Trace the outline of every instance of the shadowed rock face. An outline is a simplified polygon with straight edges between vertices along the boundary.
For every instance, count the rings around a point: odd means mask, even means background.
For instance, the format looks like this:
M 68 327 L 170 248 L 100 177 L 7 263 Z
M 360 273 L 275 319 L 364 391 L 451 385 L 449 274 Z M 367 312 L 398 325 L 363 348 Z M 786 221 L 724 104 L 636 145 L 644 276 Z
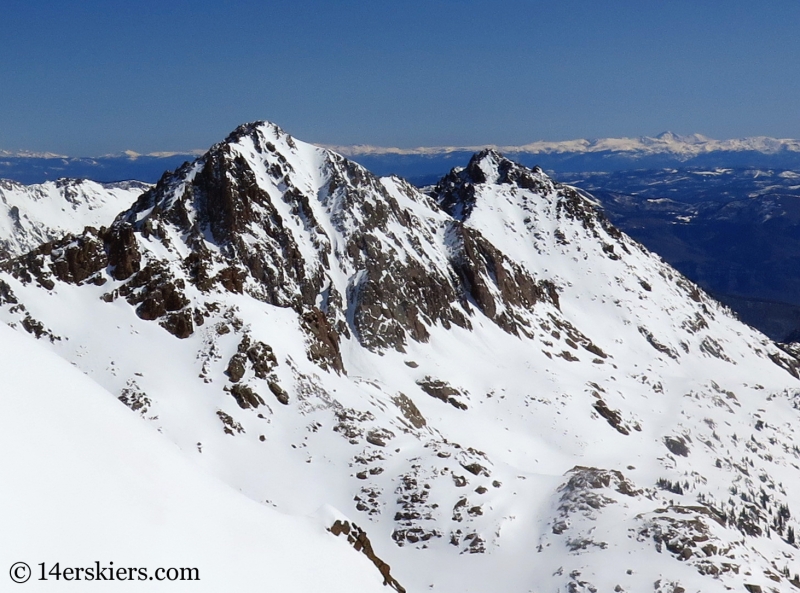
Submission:
M 190 180 L 190 169 L 185 168 L 172 175 L 166 175 L 152 191 L 144 195 L 124 217 L 125 221 L 133 221 L 139 232 L 158 234 L 164 225 L 171 225 L 187 236 L 187 242 L 195 251 L 191 262 L 194 279 L 206 290 L 214 284 L 222 284 L 225 289 L 235 292 L 242 292 L 242 271 L 259 285 L 260 298 L 269 304 L 300 309 L 311 306 L 322 285 L 322 269 L 317 265 L 310 273 L 305 261 L 292 234 L 274 205 L 271 196 L 257 184 L 254 173 L 244 158 L 234 154 L 227 143 L 213 147 L 197 164 L 199 170 Z M 210 238 L 232 267 L 222 273 L 209 285 L 211 261 L 204 242 Z M 256 243 L 244 240 L 252 228 L 257 228 L 264 239 Z
M 207 223 L 215 242 L 225 248 L 230 258 L 244 264 L 251 277 L 263 287 L 265 300 L 271 304 L 300 308 L 312 306 L 323 284 L 323 269 L 305 260 L 291 231 L 274 205 L 269 194 L 258 186 L 254 173 L 245 158 L 230 154 L 230 147 L 223 147 L 209 153 L 202 169 L 192 182 L 192 191 L 199 196 L 199 223 Z M 254 245 L 247 245 L 242 237 L 252 225 L 266 234 L 267 240 Z M 294 201 L 296 207 L 306 196 L 288 189 L 281 198 Z M 280 289 L 287 284 L 297 287 L 299 294 L 288 295 Z
M 355 271 L 346 290 L 348 306 L 352 314 L 352 327 L 361 344 L 373 350 L 392 348 L 402 351 L 408 340 L 427 341 L 429 334 L 427 327 L 439 323 L 445 327 L 451 326 L 470 327 L 462 291 L 456 276 L 451 269 L 442 270 L 426 251 L 426 245 L 436 241 L 430 220 L 423 220 L 400 205 L 377 178 L 355 164 L 336 156 L 331 160 L 330 177 L 326 191 L 330 202 L 336 202 L 339 208 L 331 219 L 346 231 L 345 263 Z M 401 182 L 397 188 L 409 199 L 431 209 L 430 216 L 438 215 L 435 205 L 409 185 Z
M 429 336 L 427 325 L 439 322 L 447 329 L 452 324 L 462 327 L 469 327 L 465 309 L 465 304 L 455 276 L 443 276 L 412 260 L 403 264 L 381 250 L 377 242 L 369 237 L 362 237 L 361 248 L 357 251 L 353 250 L 354 258 L 363 262 L 364 269 L 348 294 L 348 300 L 353 308 L 353 320 L 355 332 L 362 344 L 372 349 L 394 348 L 401 351 L 409 338 L 418 341 L 427 341 Z
M 111 268 L 111 274 L 115 280 L 124 280 L 140 270 L 141 262 L 141 255 L 138 249 L 135 235 L 131 226 L 127 224 L 112 225 L 105 237 L 108 263 Z
M 52 288 L 53 277 L 63 282 L 74 284 L 81 284 L 87 281 L 101 285 L 107 280 L 102 273 L 110 266 L 109 275 L 115 279 L 125 279 L 138 270 L 141 259 L 133 232 L 129 225 L 121 225 L 106 229 L 97 230 L 88 226 L 82 235 L 67 234 L 64 238 L 43 244 L 23 256 L 2 263 L 2 269 L 10 272 L 23 281 L 29 282 L 36 279 L 39 284 L 48 289 Z
M 309 358 L 324 369 L 332 369 L 340 373 L 344 372 L 344 368 L 339 345 L 339 335 L 331 326 L 328 320 L 320 310 L 315 307 L 302 315 L 302 325 L 310 339 L 310 343 L 308 351 Z
M 507 332 L 517 334 L 528 324 L 521 315 L 516 315 L 515 310 L 529 311 L 535 304 L 543 301 L 559 307 L 557 288 L 552 282 L 545 280 L 536 281 L 518 265 L 510 260 L 474 229 L 467 227 L 456 221 L 453 225 L 451 232 L 454 248 L 453 266 L 459 275 L 465 292 L 486 316 Z

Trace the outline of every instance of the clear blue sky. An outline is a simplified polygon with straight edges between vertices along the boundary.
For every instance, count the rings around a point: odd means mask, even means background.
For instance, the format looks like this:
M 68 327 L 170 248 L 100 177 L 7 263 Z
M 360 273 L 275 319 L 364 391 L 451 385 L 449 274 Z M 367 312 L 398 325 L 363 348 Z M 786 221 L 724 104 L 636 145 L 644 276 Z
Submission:
M 742 2 L 737 0 L 603 1 L 344 0 L 338 1 L 75 0 L 3 0 L 0 4 L 0 149 L 54 151 L 75 155 L 96 155 L 130 149 L 142 152 L 204 148 L 221 139 L 240 122 L 271 119 L 301 139 L 322 143 L 406 146 L 453 144 L 509 144 L 588 137 L 653 135 L 665 130 L 724 138 L 758 135 L 800 138 L 800 0 Z

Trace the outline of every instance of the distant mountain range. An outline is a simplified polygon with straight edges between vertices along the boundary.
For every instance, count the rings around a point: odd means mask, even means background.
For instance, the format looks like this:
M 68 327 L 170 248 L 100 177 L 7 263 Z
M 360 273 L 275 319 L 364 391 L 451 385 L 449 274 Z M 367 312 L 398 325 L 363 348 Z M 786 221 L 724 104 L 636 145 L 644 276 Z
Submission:
M 573 172 L 610 172 L 634 169 L 656 169 L 672 167 L 762 167 L 780 169 L 800 168 L 800 140 L 760 137 L 726 140 L 714 140 L 698 134 L 684 136 L 665 132 L 654 137 L 627 138 L 583 139 L 558 142 L 536 142 L 519 146 L 488 146 L 527 166 L 537 166 L 556 173 Z M 355 160 L 379 174 L 398 174 L 418 184 L 433 183 L 451 168 L 469 159 L 473 153 L 485 147 L 477 146 L 455 147 L 424 147 L 409 149 L 366 146 L 331 146 L 334 150 Z
M 543 154 L 588 153 L 598 153 L 609 152 L 635 155 L 672 154 L 684 159 L 717 151 L 738 152 L 750 151 L 771 154 L 783 152 L 800 152 L 800 141 L 791 139 L 778 139 L 767 137 L 753 137 L 740 139 L 720 140 L 712 139 L 699 134 L 685 135 L 678 135 L 671 132 L 665 132 L 653 137 L 625 138 L 583 139 L 555 142 L 540 141 L 518 146 L 492 146 L 496 150 L 511 154 L 520 153 Z M 455 147 L 422 147 L 409 149 L 380 147 L 365 145 L 330 147 L 347 156 L 386 154 L 415 155 L 432 155 L 466 151 L 475 152 L 485 147 L 479 146 Z
M 96 157 L 73 157 L 51 153 L 13 152 L 0 150 L 0 179 L 7 179 L 26 184 L 43 183 L 61 178 L 90 179 L 100 182 L 113 182 L 129 180 L 138 180 L 152 183 L 158 180 L 166 169 L 174 170 L 186 161 L 193 160 L 198 155 L 194 152 L 161 152 L 146 154 L 140 154 L 130 151 Z
M 537 166 L 556 173 L 571 172 L 609 172 L 636 169 L 656 169 L 670 167 L 762 167 L 778 169 L 800 168 L 800 140 L 763 137 L 723 140 L 710 139 L 699 134 L 684 135 L 665 132 L 653 137 L 627 138 L 581 139 L 557 142 L 538 141 L 518 146 L 452 146 L 403 148 L 362 145 L 348 146 L 331 145 L 327 147 L 358 162 L 379 175 L 399 175 L 419 185 L 434 183 L 452 168 L 467 162 L 474 153 L 489 147 L 526 166 Z M 174 170 L 184 162 L 195 159 L 202 151 L 139 153 L 130 151 L 97 157 L 72 157 L 50 153 L 12 152 L 0 151 L 0 177 L 26 183 L 40 183 L 62 177 L 87 178 L 103 182 L 111 182 L 132 179 L 154 183 L 166 169 Z

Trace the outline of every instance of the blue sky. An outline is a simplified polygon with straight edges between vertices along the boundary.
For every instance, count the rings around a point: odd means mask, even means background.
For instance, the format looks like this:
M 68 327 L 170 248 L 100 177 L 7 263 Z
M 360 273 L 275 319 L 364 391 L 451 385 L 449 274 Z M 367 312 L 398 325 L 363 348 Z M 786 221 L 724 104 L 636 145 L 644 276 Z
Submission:
M 800 3 L 796 0 L 753 2 L 703 0 L 658 2 L 563 0 L 559 2 L 444 0 L 238 1 L 79 1 L 5 0 L 0 4 L 0 149 L 54 151 L 74 155 L 96 155 L 130 149 L 140 152 L 204 148 L 221 139 L 240 122 L 271 119 L 301 139 L 321 143 L 405 146 L 455 144 L 509 144 L 588 137 L 653 135 L 666 130 L 725 138 L 759 135 L 800 138 Z

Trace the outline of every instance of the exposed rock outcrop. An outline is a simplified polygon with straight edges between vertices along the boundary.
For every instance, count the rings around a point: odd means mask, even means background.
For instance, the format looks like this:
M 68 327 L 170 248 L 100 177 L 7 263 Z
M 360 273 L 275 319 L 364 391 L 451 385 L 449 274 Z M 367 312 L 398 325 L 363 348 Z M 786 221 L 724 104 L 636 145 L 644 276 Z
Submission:
M 383 577 L 385 586 L 389 586 L 399 593 L 405 593 L 406 589 L 399 584 L 395 578 L 391 576 L 391 570 L 390 566 L 378 557 L 374 551 L 371 543 L 365 531 L 356 525 L 346 521 L 336 520 L 329 530 L 334 536 L 345 535 L 349 543 L 353 546 L 355 550 L 363 553 L 376 567 Z

